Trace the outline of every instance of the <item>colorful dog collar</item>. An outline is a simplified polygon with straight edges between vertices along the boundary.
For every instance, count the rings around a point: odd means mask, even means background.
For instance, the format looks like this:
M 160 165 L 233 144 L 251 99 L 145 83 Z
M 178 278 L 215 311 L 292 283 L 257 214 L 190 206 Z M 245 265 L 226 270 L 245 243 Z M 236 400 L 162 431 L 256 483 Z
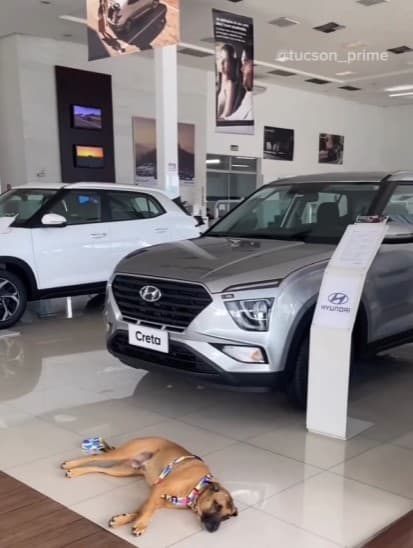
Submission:
M 206 475 L 208 476 L 203 477 L 187 497 L 177 497 L 164 494 L 162 498 L 167 502 L 176 506 L 183 507 L 194 508 L 203 489 L 213 482 L 213 477 L 210 475 Z
M 189 455 L 187 456 L 183 456 L 176 459 L 171 463 L 166 466 L 162 471 L 159 477 L 154 484 L 154 485 L 158 485 L 168 477 L 172 471 L 175 466 L 185 461 L 190 460 L 196 459 L 197 460 L 203 460 L 199 457 L 193 455 Z

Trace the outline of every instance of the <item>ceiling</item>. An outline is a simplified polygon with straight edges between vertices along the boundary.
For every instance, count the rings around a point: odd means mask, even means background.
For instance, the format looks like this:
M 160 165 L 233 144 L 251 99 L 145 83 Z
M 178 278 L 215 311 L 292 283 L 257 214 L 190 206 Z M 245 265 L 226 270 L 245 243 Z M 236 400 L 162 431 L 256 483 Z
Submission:
M 252 16 L 255 20 L 257 72 L 257 83 L 263 87 L 272 83 L 327 94 L 340 96 L 360 102 L 386 106 L 413 103 L 413 96 L 390 97 L 385 88 L 411 84 L 413 92 L 413 51 L 399 54 L 391 53 L 388 49 L 403 46 L 413 49 L 413 0 L 389 0 L 366 7 L 356 0 L 256 0 L 242 0 L 235 3 L 229 0 L 182 0 L 182 44 L 199 50 L 212 51 L 213 46 L 210 41 L 213 35 L 211 8 L 216 8 Z M 0 37 L 16 33 L 86 43 L 85 25 L 61 20 L 59 16 L 68 15 L 84 19 L 86 0 L 50 0 L 50 4 L 38 0 L 2 0 L 2 15 L 0 19 Z M 214 64 L 212 57 L 199 58 L 188 55 L 179 55 L 181 64 L 213 70 Z M 313 27 L 332 22 L 346 27 L 328 34 L 314 30 Z M 280 17 L 289 17 L 300 23 L 281 28 L 268 23 Z M 275 69 L 292 72 L 291 76 L 273 75 L 268 73 Z M 315 77 L 329 82 L 321 85 L 305 81 Z M 289 58 L 283 62 L 279 61 L 280 53 L 288 51 Z M 352 91 L 339 88 L 347 85 L 361 89 Z M 312 60 L 304 60 L 304 54 L 312 56 Z M 349 58 L 354 60 L 358 54 L 360 60 L 348 62 Z

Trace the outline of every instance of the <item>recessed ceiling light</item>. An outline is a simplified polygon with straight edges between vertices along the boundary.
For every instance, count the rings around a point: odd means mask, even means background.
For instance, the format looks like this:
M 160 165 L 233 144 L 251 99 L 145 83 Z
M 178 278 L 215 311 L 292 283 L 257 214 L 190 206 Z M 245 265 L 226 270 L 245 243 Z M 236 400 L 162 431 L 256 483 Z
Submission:
M 310 78 L 312 79 L 307 79 L 306 82 L 313 83 L 313 84 L 322 85 L 331 83 L 330 81 L 318 78 Z
M 413 85 L 399 85 L 401 86 L 397 86 L 386 88 L 385 89 L 386 92 L 401 92 L 411 90 L 413 90 Z
M 50 5 L 51 3 L 51 1 L 49 0 L 40 0 L 40 3 L 44 5 Z
M 73 34 L 69 33 L 66 33 L 62 35 L 63 37 L 68 38 L 73 37 Z
M 336 76 L 340 76 L 345 77 L 343 76 L 348 76 L 356 74 L 355 72 L 351 71 L 342 71 L 344 72 L 340 72 L 336 73 Z
M 349 85 L 344 85 L 346 86 L 342 86 L 338 88 L 341 89 L 349 91 L 360 91 L 361 89 L 361 88 Z
M 180 54 L 186 55 L 194 57 L 201 58 L 208 57 L 213 55 L 212 53 L 200 50 L 184 47 L 186 48 L 179 49 L 178 52 Z
M 300 21 L 287 17 L 280 17 L 278 18 L 273 20 L 269 22 L 269 24 L 283 28 L 293 26 L 301 23 L 300 22 Z
M 276 69 L 269 72 L 268 73 L 268 74 L 286 77 L 293 76 L 297 74 L 294 72 L 280 69 Z
M 358 0 L 356 1 L 360 4 L 368 7 L 376 5 L 382 3 L 387 3 L 390 1 L 388 0 Z
M 332 33 L 345 28 L 345 26 L 334 22 L 330 22 L 319 26 L 313 27 L 313 29 L 324 33 Z
M 403 45 L 398 47 L 390 48 L 386 51 L 388 51 L 395 54 L 401 54 L 413 51 L 413 49 L 408 46 Z
M 390 94 L 389 97 L 400 97 L 409 96 L 413 96 L 413 90 L 412 92 L 396 93 Z
M 350 49 L 363 48 L 367 47 L 367 44 L 361 41 L 354 41 L 356 42 L 351 42 L 346 44 L 345 43 L 343 47 L 346 49 Z

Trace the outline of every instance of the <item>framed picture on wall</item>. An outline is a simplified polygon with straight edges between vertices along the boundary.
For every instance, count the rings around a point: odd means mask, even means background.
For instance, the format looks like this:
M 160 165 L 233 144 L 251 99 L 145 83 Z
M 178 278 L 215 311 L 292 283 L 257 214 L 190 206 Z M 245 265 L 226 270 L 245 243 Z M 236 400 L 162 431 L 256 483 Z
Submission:
M 321 132 L 319 140 L 319 163 L 324 163 L 342 165 L 344 157 L 344 136 L 337 135 L 324 133 Z
M 81 105 L 71 105 L 72 128 L 76 129 L 99 130 L 103 129 L 102 109 L 97 107 L 93 107 Z
M 293 161 L 294 157 L 294 130 L 274 127 L 264 126 L 264 159 L 271 160 L 276 160 Z
M 74 145 L 74 159 L 75 167 L 82 168 L 95 169 L 99 169 L 104 167 L 105 163 L 105 158 L 104 151 L 103 147 L 79 145 Z

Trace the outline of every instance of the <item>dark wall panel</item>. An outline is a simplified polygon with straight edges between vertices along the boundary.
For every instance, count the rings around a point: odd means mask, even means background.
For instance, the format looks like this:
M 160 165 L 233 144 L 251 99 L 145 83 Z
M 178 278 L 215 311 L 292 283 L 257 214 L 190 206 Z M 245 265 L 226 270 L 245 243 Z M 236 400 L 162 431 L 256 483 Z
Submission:
M 56 76 L 57 101 L 59 130 L 62 182 L 94 181 L 101 182 L 115 182 L 115 170 L 113 124 L 112 85 L 111 76 L 103 74 L 56 66 L 55 70 Z M 102 129 L 76 129 L 73 124 L 72 107 L 75 105 L 98 108 L 102 110 Z M 104 151 L 103 167 L 76 167 L 75 152 L 75 146 L 82 146 L 101 147 Z

